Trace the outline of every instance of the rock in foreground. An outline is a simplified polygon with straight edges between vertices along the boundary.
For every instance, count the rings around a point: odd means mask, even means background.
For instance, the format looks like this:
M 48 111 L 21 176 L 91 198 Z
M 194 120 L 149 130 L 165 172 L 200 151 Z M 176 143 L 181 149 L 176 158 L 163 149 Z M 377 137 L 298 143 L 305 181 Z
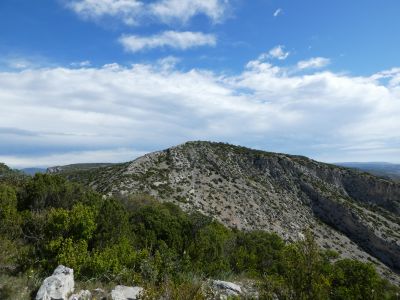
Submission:
M 143 288 L 139 287 L 130 287 L 124 286 L 118 285 L 120 286 L 116 286 L 113 291 L 112 289 L 111 296 L 112 300 L 134 300 L 139 299 L 139 298 L 143 291 Z
M 74 280 L 73 269 L 68 268 L 62 265 L 60 265 L 54 270 L 53 275 L 45 279 L 36 296 L 35 300 L 62 300 L 67 299 L 68 295 L 74 291 Z
M 215 293 L 219 295 L 221 299 L 226 299 L 227 297 L 234 296 L 239 296 L 242 294 L 242 290 L 240 286 L 234 283 L 230 282 L 222 281 L 218 280 L 214 280 L 213 282 L 212 280 L 212 289 Z

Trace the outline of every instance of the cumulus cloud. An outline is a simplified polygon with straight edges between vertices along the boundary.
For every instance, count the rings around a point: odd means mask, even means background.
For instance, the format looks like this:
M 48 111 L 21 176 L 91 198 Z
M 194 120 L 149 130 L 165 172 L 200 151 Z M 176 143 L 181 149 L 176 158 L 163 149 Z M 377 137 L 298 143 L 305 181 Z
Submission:
M 302 70 L 305 69 L 315 69 L 324 67 L 330 64 L 330 59 L 322 57 L 316 57 L 306 60 L 300 61 L 297 63 L 297 67 Z
M 395 69 L 381 72 L 367 77 L 345 75 L 327 71 L 309 72 L 305 75 L 301 73 L 291 73 L 282 68 L 259 59 L 249 62 L 241 73 L 234 76 L 221 75 L 208 70 L 195 69 L 184 71 L 174 68 L 174 58 L 167 58 L 155 64 L 137 64 L 130 67 L 112 64 L 99 68 L 49 68 L 0 73 L 0 160 L 16 165 L 50 165 L 84 161 L 126 161 L 144 152 L 163 148 L 190 140 L 219 140 L 268 150 L 302 154 L 329 161 L 360 160 L 398 161 L 400 156 L 400 118 L 400 82 L 392 81 L 400 75 Z M 94 158 L 89 160 L 91 153 Z
M 285 51 L 285 46 L 281 45 L 278 45 L 273 48 L 266 53 L 261 54 L 259 58 L 262 59 L 272 59 L 285 60 L 290 54 L 290 52 L 289 51 Z
M 67 1 L 67 7 L 71 9 L 76 13 L 81 16 L 88 19 L 93 19 L 97 20 L 103 17 L 112 17 L 119 18 L 128 25 L 132 25 L 137 24 L 137 18 L 141 15 L 144 8 L 144 4 L 138 0 L 80 0 L 76 1 Z
M 187 31 L 183 32 L 171 31 L 166 31 L 156 35 L 143 37 L 144 36 L 130 35 L 125 35 L 120 38 L 119 41 L 122 44 L 126 51 L 133 52 L 137 52 L 142 50 L 167 47 L 181 50 L 185 50 L 189 48 L 197 47 L 202 46 L 216 46 L 216 37 L 212 34 L 206 34 L 199 32 L 193 32 Z
M 278 8 L 273 14 L 274 17 L 277 17 L 283 13 L 283 10 L 280 8 Z
M 186 22 L 196 15 L 202 14 L 210 18 L 214 22 L 219 22 L 223 18 L 228 6 L 228 0 L 162 0 L 153 3 L 149 5 L 149 10 L 153 15 L 157 17 L 162 21 L 167 23 L 173 21 L 177 21 Z
M 138 25 L 143 20 L 153 21 L 165 23 L 176 22 L 184 23 L 188 21 L 193 17 L 197 15 L 203 15 L 209 18 L 214 22 L 218 22 L 222 20 L 228 8 L 228 0 L 160 0 L 151 2 L 140 0 L 67 0 L 67 7 L 71 9 L 77 14 L 85 18 L 90 19 L 98 20 L 105 17 L 111 17 L 122 21 L 128 25 Z
M 392 69 L 379 72 L 371 76 L 371 79 L 378 82 L 385 79 L 389 80 L 389 85 L 392 87 L 396 87 L 400 85 L 400 68 L 392 68 Z

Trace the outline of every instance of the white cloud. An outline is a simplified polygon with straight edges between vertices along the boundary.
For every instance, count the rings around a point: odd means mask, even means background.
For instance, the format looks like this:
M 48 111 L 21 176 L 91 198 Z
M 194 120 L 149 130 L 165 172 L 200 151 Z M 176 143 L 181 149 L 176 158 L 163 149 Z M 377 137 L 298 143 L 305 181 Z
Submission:
M 275 59 L 281 60 L 285 60 L 290 54 L 290 52 L 289 51 L 285 51 L 285 46 L 279 45 L 269 50 L 269 52 L 261 54 L 259 58 L 260 59 L 262 60 L 270 58 Z
M 30 166 L 68 163 L 88 160 L 93 152 L 96 161 L 124 161 L 135 157 L 140 152 L 160 149 L 189 140 L 218 140 L 276 151 L 296 153 L 332 161 L 357 160 L 399 161 L 400 153 L 400 86 L 391 81 L 399 76 L 395 69 L 378 73 L 368 77 L 358 77 L 330 72 L 291 73 L 282 68 L 260 60 L 251 61 L 238 76 L 225 76 L 206 70 L 192 70 L 184 71 L 174 68 L 175 59 L 170 58 L 154 64 L 139 64 L 128 67 L 112 64 L 99 68 L 49 68 L 0 73 L 0 159 L 7 163 Z
M 202 46 L 216 46 L 216 37 L 211 34 L 206 34 L 199 32 L 192 32 L 188 31 L 184 32 L 170 31 L 166 31 L 160 34 L 145 37 L 133 35 L 126 35 L 122 36 L 119 40 L 127 52 L 135 52 L 148 49 L 159 48 L 167 47 L 176 49 L 183 50 L 190 48 Z
M 73 67 L 87 67 L 91 66 L 91 62 L 88 60 L 84 60 L 86 61 L 74 62 L 70 64 Z
M 298 62 L 297 67 L 302 70 L 303 69 L 315 69 L 324 67 L 330 64 L 330 59 L 322 57 L 316 57 L 306 60 L 300 61 Z
M 389 85 L 392 87 L 398 87 L 400 84 L 400 68 L 392 68 L 392 69 L 384 71 L 377 73 L 370 77 L 373 80 L 377 82 L 378 82 L 385 79 L 389 80 Z
M 227 9 L 228 4 L 228 0 L 161 0 L 150 5 L 150 10 L 153 15 L 157 17 L 162 21 L 167 23 L 173 21 L 177 21 L 186 22 L 194 16 L 202 14 L 208 17 L 213 21 L 216 22 L 220 21 L 223 17 Z
M 274 12 L 273 16 L 276 17 L 277 17 L 283 13 L 283 10 L 280 8 L 279 8 Z
M 111 17 L 120 18 L 124 22 L 129 25 L 133 25 L 137 23 L 137 19 L 144 9 L 144 5 L 141 1 L 137 0 L 78 0 L 76 1 L 68 1 L 67 6 L 79 15 L 85 18 L 92 19 L 97 19 L 108 16 Z
M 163 58 L 162 58 L 157 61 L 159 65 L 162 70 L 170 70 L 174 68 L 180 62 L 180 58 L 178 58 L 174 56 L 168 56 Z
M 228 0 L 160 0 L 151 2 L 140 0 L 66 0 L 67 6 L 79 15 L 85 18 L 97 20 L 106 17 L 111 17 L 117 20 L 121 20 L 128 25 L 138 25 L 144 19 L 148 21 L 167 23 L 178 21 L 184 23 L 188 21 L 193 17 L 199 15 L 205 15 L 214 22 L 220 22 L 224 17 L 228 8 Z

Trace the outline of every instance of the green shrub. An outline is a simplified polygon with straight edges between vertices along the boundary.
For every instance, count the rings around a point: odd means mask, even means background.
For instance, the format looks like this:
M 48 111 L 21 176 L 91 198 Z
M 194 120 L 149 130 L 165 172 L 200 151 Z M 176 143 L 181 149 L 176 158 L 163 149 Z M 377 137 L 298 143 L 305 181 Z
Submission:
M 61 244 L 54 246 L 58 248 L 56 259 L 57 262 L 56 265 L 62 264 L 74 269 L 74 274 L 79 277 L 81 274 L 81 270 L 87 263 L 89 259 L 88 246 L 86 240 L 79 240 L 75 241 L 70 238 L 66 238 L 59 243 Z M 54 244 L 59 241 L 52 241 L 52 244 Z
M 329 294 L 330 284 L 329 276 L 325 273 L 327 269 L 326 267 L 329 263 L 321 253 L 321 250 L 316 243 L 311 233 L 307 232 L 304 240 L 298 242 L 287 246 L 284 250 L 283 255 L 284 257 L 282 275 L 285 281 L 292 299 L 304 300 L 313 299 L 327 299 Z
M 217 222 L 212 222 L 199 230 L 188 250 L 189 257 L 193 262 L 193 266 L 197 272 L 203 272 L 209 276 L 215 276 L 221 273 L 230 271 L 229 258 L 234 242 L 234 236 L 232 232 L 221 224 Z
M 332 299 L 346 299 L 351 300 L 366 299 L 364 300 L 373 299 L 377 299 L 377 295 L 383 295 L 385 291 L 385 287 L 386 283 L 380 278 L 372 264 L 368 263 L 363 263 L 359 261 L 347 259 L 343 259 L 336 262 L 333 267 L 332 278 Z
M 4 235 L 11 238 L 15 238 L 19 236 L 20 232 L 21 218 L 18 212 L 17 207 L 18 202 L 17 201 L 17 197 L 16 192 L 14 188 L 7 185 L 0 184 L 0 235 Z
M 275 234 L 268 233 L 263 231 L 255 231 L 251 232 L 238 232 L 236 238 L 236 243 L 235 248 L 231 256 L 231 261 L 232 269 L 237 273 L 245 272 L 248 274 L 256 277 L 262 275 L 265 271 L 269 274 L 275 274 L 279 272 L 282 266 L 282 255 L 285 244 L 281 238 Z
M 115 199 L 112 198 L 103 200 L 96 217 L 97 229 L 93 240 L 94 247 L 103 248 L 118 243 L 121 239 L 126 238 L 133 240 L 134 239 L 134 235 L 131 228 L 129 224 L 129 214 L 121 203 Z
M 84 267 L 83 275 L 88 278 L 107 279 L 114 278 L 123 273 L 125 269 L 130 269 L 131 276 L 133 276 L 134 270 L 137 270 L 141 260 L 148 256 L 147 251 L 136 251 L 130 241 L 126 239 L 123 239 L 118 243 L 100 250 L 95 249 L 92 253 L 90 258 Z
M 40 210 L 51 207 L 58 208 L 63 208 L 67 209 L 71 208 L 74 204 L 83 200 L 88 200 L 85 196 L 86 191 L 83 187 L 77 184 L 68 182 L 64 177 L 45 174 L 36 174 L 33 178 L 29 180 L 24 189 L 20 194 L 19 201 L 19 206 L 20 210 L 28 209 L 35 210 Z
M 163 204 L 145 205 L 139 208 L 131 214 L 130 221 L 136 236 L 138 245 L 142 248 L 147 248 L 154 252 L 164 243 L 172 250 L 179 254 L 183 253 L 187 244 L 187 240 L 190 230 L 190 221 L 187 215 L 185 214 L 174 204 Z

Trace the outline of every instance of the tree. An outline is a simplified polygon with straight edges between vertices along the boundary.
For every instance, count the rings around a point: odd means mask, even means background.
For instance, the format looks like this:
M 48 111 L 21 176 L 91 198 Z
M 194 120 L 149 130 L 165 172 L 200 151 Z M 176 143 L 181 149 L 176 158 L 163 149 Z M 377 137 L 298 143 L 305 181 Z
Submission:
M 130 221 L 134 231 L 136 234 L 138 244 L 144 248 L 148 248 L 154 253 L 163 243 L 178 254 L 182 254 L 185 250 L 185 246 L 190 232 L 190 221 L 187 215 L 182 212 L 177 206 L 169 203 L 161 204 L 157 203 L 152 205 L 145 205 L 139 208 L 138 210 L 131 213 Z
M 97 229 L 95 234 L 93 243 L 92 247 L 103 248 L 119 242 L 123 238 L 133 239 L 134 235 L 130 226 L 129 221 L 129 214 L 121 203 L 117 200 L 113 198 L 104 199 L 99 209 L 96 219 Z
M 61 176 L 57 176 L 45 174 L 36 174 L 26 185 L 24 193 L 21 194 L 19 206 L 21 210 L 27 209 L 34 210 L 41 210 L 52 207 L 55 208 L 61 208 L 70 209 L 73 205 L 81 200 L 85 193 L 85 190 L 79 185 L 69 182 Z
M 330 285 L 328 274 L 325 273 L 327 262 L 321 254 L 320 249 L 316 243 L 310 231 L 306 232 L 304 240 L 298 242 L 288 246 L 284 251 L 284 263 L 283 276 L 290 291 L 291 299 L 301 300 L 322 299 L 327 299 L 328 297 Z
M 235 245 L 235 249 L 231 256 L 231 263 L 233 270 L 238 273 L 245 272 L 257 276 L 261 276 L 265 273 L 272 274 L 277 274 L 281 267 L 282 255 L 282 251 L 285 245 L 283 240 L 275 234 L 268 233 L 263 231 L 254 231 L 252 232 L 238 232 L 236 238 Z
M 220 223 L 213 221 L 213 222 L 199 230 L 194 240 L 190 246 L 188 252 L 190 257 L 193 262 L 193 266 L 198 270 L 202 270 L 207 276 L 214 276 L 230 270 L 229 259 L 230 253 L 234 245 L 234 236 L 232 232 Z

